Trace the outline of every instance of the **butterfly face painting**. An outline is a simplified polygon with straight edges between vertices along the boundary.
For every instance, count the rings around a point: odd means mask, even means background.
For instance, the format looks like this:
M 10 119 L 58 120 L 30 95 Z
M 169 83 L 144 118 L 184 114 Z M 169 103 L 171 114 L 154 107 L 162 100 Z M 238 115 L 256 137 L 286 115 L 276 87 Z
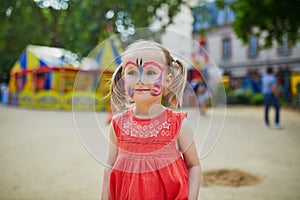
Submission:
M 149 94 L 153 96 L 159 96 L 162 92 L 162 80 L 163 68 L 159 63 L 153 62 L 147 62 L 143 63 L 143 60 L 138 58 L 137 57 L 136 62 L 129 61 L 124 64 L 124 72 L 125 88 L 128 95 L 132 98 L 136 95 L 143 95 Z

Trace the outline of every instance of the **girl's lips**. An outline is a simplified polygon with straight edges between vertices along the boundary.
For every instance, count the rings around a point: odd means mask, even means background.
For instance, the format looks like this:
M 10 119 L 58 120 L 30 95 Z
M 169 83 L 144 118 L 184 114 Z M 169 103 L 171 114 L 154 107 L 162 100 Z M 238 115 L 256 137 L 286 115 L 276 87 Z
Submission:
M 149 91 L 151 89 L 134 89 L 137 91 Z

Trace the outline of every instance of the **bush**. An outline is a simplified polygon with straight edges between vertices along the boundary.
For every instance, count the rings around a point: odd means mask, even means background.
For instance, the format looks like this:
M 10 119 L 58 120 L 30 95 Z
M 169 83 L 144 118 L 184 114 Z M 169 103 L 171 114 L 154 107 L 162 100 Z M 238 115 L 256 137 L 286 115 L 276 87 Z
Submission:
M 251 97 L 251 100 L 250 101 L 252 105 L 262 105 L 263 103 L 263 94 L 259 93 L 255 94 L 254 93 Z
M 245 90 L 239 89 L 237 90 L 227 91 L 227 104 L 250 104 L 250 101 L 252 93 L 250 90 Z
M 227 90 L 226 93 L 227 104 L 230 105 L 238 104 L 245 105 L 259 105 L 263 104 L 263 95 L 260 93 L 255 93 L 255 94 L 249 89 L 239 89 L 235 90 Z

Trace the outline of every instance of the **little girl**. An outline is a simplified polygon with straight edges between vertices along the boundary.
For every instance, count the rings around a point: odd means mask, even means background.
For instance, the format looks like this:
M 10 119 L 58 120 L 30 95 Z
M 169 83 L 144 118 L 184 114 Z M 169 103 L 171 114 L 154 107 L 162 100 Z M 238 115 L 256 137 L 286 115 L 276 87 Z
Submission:
M 162 101 L 170 107 L 177 108 L 181 106 L 182 98 L 186 81 L 186 69 L 179 60 L 174 60 L 169 51 L 157 43 L 148 41 L 137 41 L 127 48 L 121 58 L 122 63 L 115 72 L 112 78 L 111 91 L 111 99 L 113 107 L 124 111 L 116 115 L 112 119 L 110 130 L 110 145 L 108 163 L 112 168 L 105 168 L 102 193 L 102 199 L 121 200 L 147 200 L 181 200 L 185 199 L 196 200 L 199 192 L 201 176 L 201 170 L 197 152 L 193 140 L 193 134 L 185 122 L 187 116 L 186 112 L 175 111 L 170 108 L 163 106 Z

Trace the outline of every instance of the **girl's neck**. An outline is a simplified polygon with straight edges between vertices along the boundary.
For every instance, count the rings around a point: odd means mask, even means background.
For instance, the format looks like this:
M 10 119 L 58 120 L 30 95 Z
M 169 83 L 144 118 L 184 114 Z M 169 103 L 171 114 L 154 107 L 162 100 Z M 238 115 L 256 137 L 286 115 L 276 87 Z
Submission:
M 158 115 L 162 113 L 165 109 L 161 104 L 141 105 L 136 104 L 136 105 L 133 109 L 134 114 L 141 117 L 153 117 Z

